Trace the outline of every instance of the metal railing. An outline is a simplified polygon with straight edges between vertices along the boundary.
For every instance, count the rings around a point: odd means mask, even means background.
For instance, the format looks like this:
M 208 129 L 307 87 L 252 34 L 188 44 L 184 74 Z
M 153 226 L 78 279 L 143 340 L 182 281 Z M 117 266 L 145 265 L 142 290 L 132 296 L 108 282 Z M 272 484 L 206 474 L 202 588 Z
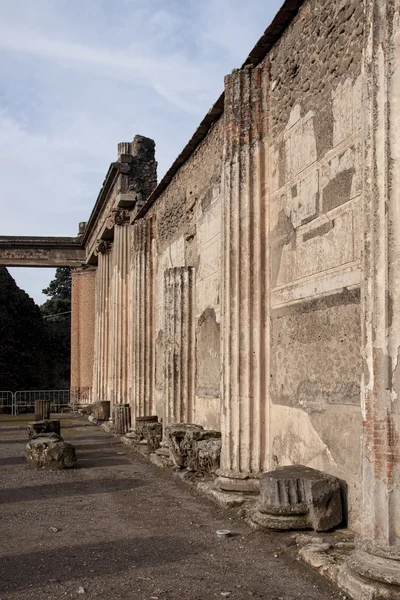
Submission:
M 0 391 L 0 414 L 15 414 L 14 411 L 14 396 L 13 392 L 9 391 Z
M 70 390 L 27 390 L 14 392 L 8 391 L 0 391 L 0 414 L 7 414 L 16 415 L 26 413 L 34 413 L 35 400 L 49 400 L 51 412 L 59 413 L 68 411 L 70 403 Z

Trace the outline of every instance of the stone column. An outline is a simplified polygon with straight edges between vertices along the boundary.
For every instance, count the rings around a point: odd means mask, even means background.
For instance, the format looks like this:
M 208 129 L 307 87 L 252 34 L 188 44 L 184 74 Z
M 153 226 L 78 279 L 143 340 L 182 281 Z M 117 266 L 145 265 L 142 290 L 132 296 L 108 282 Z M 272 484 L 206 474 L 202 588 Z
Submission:
M 110 324 L 109 320 L 110 296 L 111 243 L 100 239 L 95 252 L 98 257 L 98 264 L 96 274 L 95 331 L 94 369 L 93 372 L 93 401 L 103 401 L 108 399 L 107 393 L 107 389 L 109 370 L 108 362 L 110 334 L 109 328 Z
M 268 392 L 267 328 L 268 294 L 267 269 L 266 215 L 264 191 L 264 179 L 265 161 L 263 139 L 263 120 L 267 112 L 262 90 L 266 88 L 266 72 L 259 67 L 233 71 L 225 80 L 225 111 L 223 228 L 222 249 L 222 353 L 223 375 L 221 421 L 222 433 L 221 467 L 217 484 L 222 489 L 231 491 L 252 491 L 258 488 L 257 475 L 266 467 Z
M 109 222 L 109 227 L 114 229 L 114 239 L 111 257 L 110 308 L 110 321 L 109 360 L 109 400 L 113 403 L 127 403 L 129 399 L 129 287 L 131 236 L 131 229 L 129 225 L 129 212 L 122 210 L 115 210 L 111 216 Z
M 362 532 L 359 548 L 349 561 L 354 572 L 364 578 L 356 581 L 356 586 L 367 585 L 364 598 L 400 598 L 400 505 L 400 410 L 399 405 L 400 383 L 400 124 L 400 0 L 365 0 L 366 46 L 364 50 L 365 84 L 364 89 L 365 123 L 365 187 L 363 319 L 364 366 L 362 403 L 363 417 L 362 462 L 363 469 Z
M 177 267 L 165 270 L 164 279 L 164 331 L 165 377 L 165 425 L 176 423 L 190 423 L 192 418 L 193 410 L 195 361 L 194 352 L 193 291 L 195 272 L 193 267 Z
M 132 261 L 132 281 L 131 285 L 132 299 L 131 317 L 132 325 L 132 392 L 133 418 L 147 416 L 153 414 L 153 389 L 154 357 L 152 340 L 153 330 L 154 293 L 153 282 L 153 266 L 151 242 L 152 238 L 151 231 L 151 221 L 142 219 L 134 223 L 133 232 Z
M 95 267 L 86 267 L 72 269 L 71 326 L 71 397 L 73 402 L 85 404 L 92 402 L 92 393 L 94 350 L 95 308 Z

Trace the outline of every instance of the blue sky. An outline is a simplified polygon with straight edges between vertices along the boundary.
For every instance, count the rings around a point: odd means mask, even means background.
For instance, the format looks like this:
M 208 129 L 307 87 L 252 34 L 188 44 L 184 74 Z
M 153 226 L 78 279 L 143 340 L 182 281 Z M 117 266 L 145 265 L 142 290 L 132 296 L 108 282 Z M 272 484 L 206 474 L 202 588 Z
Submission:
M 87 220 L 110 162 L 116 159 L 117 142 L 131 140 L 136 133 L 155 139 L 159 180 L 191 136 L 202 118 L 223 90 L 223 75 L 240 66 L 279 8 L 284 0 L 145 0 L 0 0 L 0 198 L 1 220 L 0 235 L 76 235 L 79 221 Z M 55 271 L 38 269 L 11 269 L 12 277 L 39 303 L 44 301 L 41 291 Z

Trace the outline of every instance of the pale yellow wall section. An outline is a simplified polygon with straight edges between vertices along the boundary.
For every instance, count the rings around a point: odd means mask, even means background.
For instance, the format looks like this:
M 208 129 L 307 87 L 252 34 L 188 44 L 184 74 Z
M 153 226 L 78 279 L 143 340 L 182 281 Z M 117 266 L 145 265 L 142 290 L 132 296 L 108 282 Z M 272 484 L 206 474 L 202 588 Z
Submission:
M 71 335 L 71 390 L 72 400 L 85 403 L 91 401 L 93 375 L 95 317 L 95 270 L 91 268 L 77 269 L 72 270 Z

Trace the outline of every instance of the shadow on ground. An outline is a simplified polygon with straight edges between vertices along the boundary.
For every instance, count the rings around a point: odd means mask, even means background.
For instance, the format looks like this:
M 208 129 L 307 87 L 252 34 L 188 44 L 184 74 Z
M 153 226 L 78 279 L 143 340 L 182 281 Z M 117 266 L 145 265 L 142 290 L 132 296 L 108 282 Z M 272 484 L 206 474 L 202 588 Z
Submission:
M 150 567 L 164 564 L 180 562 L 190 555 L 197 554 L 205 548 L 199 544 L 191 544 L 183 538 L 172 536 L 148 536 L 76 546 L 7 557 L 3 557 L 0 566 L 0 593 L 9 593 L 29 587 L 43 586 L 43 580 L 56 580 L 60 583 L 84 577 L 94 578 L 98 576 L 102 577 L 135 568 Z
M 35 486 L 30 486 L 0 490 L 0 504 L 28 502 L 52 498 L 56 498 L 61 496 L 68 497 L 79 495 L 91 495 L 128 490 L 145 486 L 147 484 L 142 480 L 131 478 L 129 479 L 101 479 L 93 480 L 93 479 L 76 482 L 65 482 L 58 484 L 53 483 L 49 484 L 39 484 Z

